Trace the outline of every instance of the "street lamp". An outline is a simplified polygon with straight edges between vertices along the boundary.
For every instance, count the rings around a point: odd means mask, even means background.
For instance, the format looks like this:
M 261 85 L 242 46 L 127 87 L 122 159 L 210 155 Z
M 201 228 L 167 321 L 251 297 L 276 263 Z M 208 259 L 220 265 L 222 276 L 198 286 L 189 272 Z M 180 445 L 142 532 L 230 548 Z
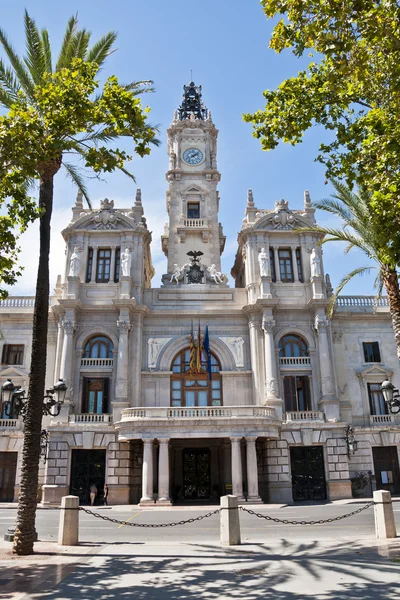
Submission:
M 347 455 L 350 460 L 351 454 L 355 454 L 357 447 L 358 443 L 355 439 L 355 433 L 353 427 L 349 424 L 344 430 L 347 449 Z
M 392 414 L 396 414 L 400 412 L 400 394 L 398 389 L 394 387 L 394 386 L 389 380 L 385 380 L 381 385 L 381 389 L 383 394 L 384 400 L 388 406 L 389 410 Z
M 17 418 L 21 415 L 24 420 L 25 415 L 27 398 L 25 395 L 25 390 L 19 386 L 15 386 L 9 378 L 1 387 L 1 394 L 2 410 L 6 417 Z M 66 382 L 60 379 L 53 387 L 46 391 L 43 402 L 43 415 L 59 416 L 65 397 L 67 389 Z

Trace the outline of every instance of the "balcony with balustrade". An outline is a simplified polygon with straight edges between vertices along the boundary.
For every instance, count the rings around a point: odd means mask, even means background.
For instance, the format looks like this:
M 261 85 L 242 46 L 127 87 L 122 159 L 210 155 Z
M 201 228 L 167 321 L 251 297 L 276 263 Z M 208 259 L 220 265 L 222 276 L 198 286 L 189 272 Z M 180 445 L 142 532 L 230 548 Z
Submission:
M 184 242 L 187 234 L 195 232 L 201 233 L 203 241 L 207 241 L 211 231 L 211 226 L 207 218 L 198 218 L 182 217 L 181 221 L 178 225 L 177 232 L 181 241 Z
M 17 419 L 9 418 L 2 418 L 4 419 L 0 419 L 0 431 L 5 431 L 9 432 L 16 431 L 22 431 L 23 429 L 23 422 L 21 418 L 15 418 Z
M 389 305 L 387 297 L 376 298 L 376 296 L 338 296 L 335 306 L 335 311 L 340 313 L 345 312 L 359 312 L 363 313 L 384 312 L 389 312 Z
M 239 431 L 243 436 L 252 435 L 278 439 L 278 426 L 281 422 L 276 419 L 274 408 L 263 406 L 200 406 L 196 407 L 147 407 L 131 408 L 122 410 L 120 421 L 114 424 L 120 433 L 120 439 L 136 439 L 148 434 L 160 437 L 164 436 L 172 438 L 215 437 L 228 437 Z

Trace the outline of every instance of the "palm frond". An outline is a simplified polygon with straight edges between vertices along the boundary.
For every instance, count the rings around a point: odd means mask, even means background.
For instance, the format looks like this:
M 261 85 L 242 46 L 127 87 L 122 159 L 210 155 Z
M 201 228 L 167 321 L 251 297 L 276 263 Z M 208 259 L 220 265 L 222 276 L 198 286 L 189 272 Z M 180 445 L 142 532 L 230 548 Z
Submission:
M 327 312 L 328 316 L 332 315 L 337 299 L 339 295 L 342 290 L 347 284 L 351 279 L 358 275 L 369 274 L 372 269 L 377 268 L 372 266 L 367 266 L 365 267 L 359 267 L 345 275 L 339 283 L 337 287 L 330 298 L 329 303 L 327 307 Z
M 354 220 L 351 211 L 346 208 L 339 202 L 330 198 L 326 198 L 321 200 L 322 201 L 313 202 L 313 207 L 319 210 L 322 210 L 340 218 L 347 224 L 349 224 Z
M 14 100 L 18 100 L 18 93 L 20 89 L 19 83 L 15 76 L 14 72 L 8 67 L 4 63 L 0 58 L 0 89 L 5 92 Z
M 70 17 L 67 25 L 60 51 L 56 66 L 56 72 L 67 66 L 70 62 L 70 58 L 66 63 L 66 58 L 70 56 L 69 48 L 72 40 L 75 36 L 78 23 L 77 15 Z
M 133 174 L 128 171 L 128 170 L 123 167 L 118 167 L 119 170 L 126 175 L 132 180 L 136 183 L 136 180 Z
M 45 69 L 45 58 L 42 45 L 42 40 L 38 29 L 34 20 L 29 15 L 25 8 L 24 20 L 25 24 L 26 48 L 26 52 L 27 54 L 24 60 L 25 63 L 35 84 L 39 84 L 42 80 Z
M 78 188 L 82 193 L 90 209 L 92 208 L 91 202 L 88 193 L 84 180 L 80 173 L 78 168 L 74 165 L 70 163 L 66 163 L 63 161 L 63 165 L 66 169 L 67 175 Z
M 111 50 L 112 46 L 117 38 L 117 32 L 111 31 L 96 42 L 93 46 L 87 53 L 85 60 L 88 62 L 95 62 L 100 68 L 107 57 L 116 50 Z
M 51 48 L 48 31 L 44 28 L 41 32 L 42 44 L 44 59 L 44 63 L 46 72 L 51 73 L 53 72 L 52 63 L 52 57 Z
M 3 106 L 8 109 L 15 103 L 15 98 L 8 92 L 0 88 L 0 106 Z
M 0 27 L 0 43 L 2 46 L 14 71 L 16 79 L 17 79 L 20 85 L 27 95 L 32 99 L 34 95 L 34 84 L 29 75 L 29 74 L 20 58 L 18 56 L 10 43 L 4 31 Z
M 89 44 L 91 33 L 84 29 L 76 34 L 76 40 L 75 50 L 73 58 L 79 58 L 85 60 L 86 55 Z
M 155 93 L 155 88 L 153 85 L 154 81 L 150 80 L 137 81 L 139 82 L 134 81 L 127 84 L 121 86 L 128 91 L 132 91 L 134 95 L 139 95 L 143 93 Z

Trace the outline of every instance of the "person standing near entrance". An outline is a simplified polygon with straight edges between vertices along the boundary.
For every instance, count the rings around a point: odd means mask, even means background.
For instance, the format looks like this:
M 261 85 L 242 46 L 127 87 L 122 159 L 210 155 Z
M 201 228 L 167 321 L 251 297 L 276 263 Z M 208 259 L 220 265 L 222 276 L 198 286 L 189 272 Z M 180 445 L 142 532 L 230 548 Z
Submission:
M 107 506 L 108 506 L 108 499 L 107 501 L 108 495 L 108 486 L 105 482 L 103 490 L 103 492 L 104 505 Z
M 91 506 L 93 506 L 98 492 L 97 487 L 95 484 L 92 484 L 90 488 L 90 498 Z

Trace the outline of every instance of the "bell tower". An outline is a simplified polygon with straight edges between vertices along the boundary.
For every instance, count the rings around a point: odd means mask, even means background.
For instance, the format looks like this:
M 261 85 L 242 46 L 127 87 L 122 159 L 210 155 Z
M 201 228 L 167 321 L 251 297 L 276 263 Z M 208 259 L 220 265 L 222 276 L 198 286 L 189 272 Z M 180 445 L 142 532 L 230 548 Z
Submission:
M 169 169 L 166 174 L 169 187 L 166 195 L 167 209 L 169 217 L 162 240 L 162 248 L 168 259 L 168 274 L 163 276 L 163 280 L 166 284 L 176 269 L 176 265 L 180 268 L 189 262 L 188 252 L 202 253 L 201 264 L 206 267 L 214 266 L 220 272 L 220 258 L 225 242 L 221 226 L 218 221 L 219 197 L 217 186 L 220 179 L 220 174 L 217 168 L 217 141 L 218 131 L 213 123 L 210 112 L 205 106 L 202 100 L 201 86 L 196 86 L 194 82 L 185 85 L 181 106 L 175 111 L 173 121 L 167 132 L 168 140 Z

